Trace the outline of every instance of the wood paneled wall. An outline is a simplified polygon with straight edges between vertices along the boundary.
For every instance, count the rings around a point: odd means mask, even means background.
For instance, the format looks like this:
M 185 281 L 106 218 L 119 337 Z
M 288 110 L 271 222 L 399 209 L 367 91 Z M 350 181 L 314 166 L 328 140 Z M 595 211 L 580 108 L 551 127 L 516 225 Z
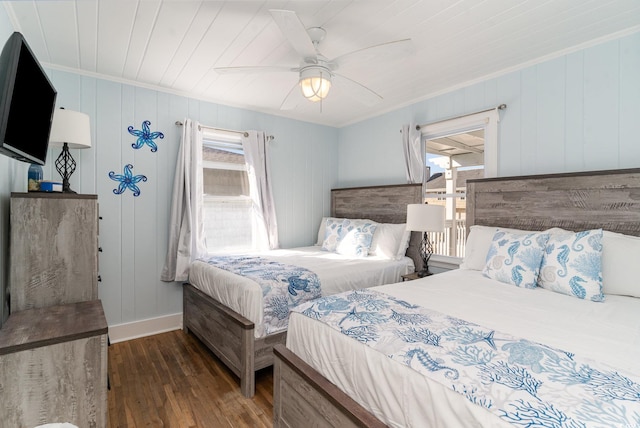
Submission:
M 58 93 L 57 105 L 87 113 L 91 117 L 92 148 L 71 151 L 79 167 L 71 178 L 71 187 L 80 193 L 97 193 L 100 213 L 99 238 L 102 251 L 99 255 L 100 282 L 98 288 L 108 322 L 111 326 L 182 312 L 182 290 L 180 284 L 159 281 L 167 249 L 171 201 L 176 162 L 182 128 L 174 124 L 188 117 L 209 125 L 238 130 L 258 129 L 276 137 L 270 143 L 270 158 L 281 246 L 286 247 L 309 245 L 315 242 L 319 223 L 323 215 L 329 215 L 330 191 L 337 181 L 337 129 L 294 121 L 137 87 L 56 70 L 47 70 Z M 123 174 L 123 166 L 133 164 L 133 175 L 146 175 L 148 181 L 137 183 L 142 193 L 136 198 L 129 189 L 120 195 L 113 194 L 119 183 L 111 180 L 107 173 Z M 154 154 L 147 145 L 136 150 L 131 146 L 137 139 L 126 130 L 130 126 L 140 130 L 144 120 L 149 120 L 151 131 L 163 132 L 165 138 L 153 140 L 159 148 Z M 44 173 L 46 179 L 58 178 L 53 163 L 60 149 L 50 149 Z M 18 187 L 10 190 L 23 191 L 27 189 Z M 26 187 L 26 168 L 24 174 Z
M 502 103 L 507 104 L 507 109 L 500 112 L 498 155 L 498 176 L 507 176 L 640 167 L 640 146 L 637 134 L 637 119 L 640 115 L 640 31 L 630 35 L 579 50 L 518 70 L 508 72 L 462 88 L 452 88 L 435 95 L 422 94 L 425 100 L 369 120 L 363 121 L 340 130 L 339 165 L 339 186 L 350 186 L 404 182 L 405 178 L 400 129 L 402 125 L 411 121 L 421 124 L 492 108 Z

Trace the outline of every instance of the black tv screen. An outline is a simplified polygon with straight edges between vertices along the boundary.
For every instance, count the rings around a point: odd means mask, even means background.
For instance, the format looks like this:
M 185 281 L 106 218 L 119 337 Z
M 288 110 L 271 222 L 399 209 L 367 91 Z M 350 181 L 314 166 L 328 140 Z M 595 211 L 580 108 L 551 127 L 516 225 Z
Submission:
M 7 41 L 0 55 L 0 153 L 28 163 L 45 164 L 57 92 L 38 61 L 21 33 L 15 31 Z

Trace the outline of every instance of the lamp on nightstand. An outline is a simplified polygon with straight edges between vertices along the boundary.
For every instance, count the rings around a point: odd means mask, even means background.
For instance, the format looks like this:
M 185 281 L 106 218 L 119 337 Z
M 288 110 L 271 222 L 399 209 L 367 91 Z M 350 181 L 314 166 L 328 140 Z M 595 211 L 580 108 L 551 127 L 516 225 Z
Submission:
M 63 192 L 72 193 L 77 193 L 70 189 L 69 179 L 76 168 L 76 163 L 68 149 L 71 148 L 76 149 L 91 148 L 91 137 L 89 116 L 85 113 L 77 112 L 61 108 L 54 111 L 52 125 L 49 140 L 50 146 L 62 146 L 62 151 L 55 162 L 56 169 L 63 180 Z
M 445 208 L 439 205 L 419 204 L 408 204 L 407 209 L 406 230 L 423 232 L 423 237 L 420 251 L 424 264 L 423 270 L 417 272 L 418 277 L 424 277 L 432 274 L 428 269 L 428 262 L 433 252 L 433 247 L 427 232 L 443 232 L 445 227 Z

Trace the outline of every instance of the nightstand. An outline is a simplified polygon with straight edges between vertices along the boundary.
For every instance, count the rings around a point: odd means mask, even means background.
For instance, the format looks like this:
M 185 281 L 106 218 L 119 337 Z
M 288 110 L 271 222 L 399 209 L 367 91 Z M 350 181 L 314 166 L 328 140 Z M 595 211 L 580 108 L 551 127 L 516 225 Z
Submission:
M 12 312 L 0 331 L 0 383 L 3 387 L 0 420 L 3 426 L 34 426 L 53 421 L 65 421 L 81 427 L 107 427 L 108 404 L 107 399 L 107 323 L 100 300 L 94 300 Z
M 402 275 L 401 274 L 402 282 L 409 281 L 417 279 L 419 279 L 417 272 L 415 272 L 411 273 Z

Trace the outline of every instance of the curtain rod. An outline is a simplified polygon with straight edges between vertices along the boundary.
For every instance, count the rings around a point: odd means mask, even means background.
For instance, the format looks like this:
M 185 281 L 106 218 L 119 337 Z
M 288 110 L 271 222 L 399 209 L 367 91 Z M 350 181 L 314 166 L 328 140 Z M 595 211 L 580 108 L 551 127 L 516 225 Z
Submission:
M 212 126 L 199 125 L 199 130 L 206 129 L 210 130 L 227 132 L 231 133 L 235 133 L 243 135 L 244 137 L 248 137 L 248 132 L 244 131 L 240 131 L 221 128 L 211 127 Z M 177 121 L 174 123 L 178 126 L 183 126 L 183 124 L 181 121 Z
M 416 130 L 419 130 L 418 131 L 423 127 L 443 122 L 450 120 L 461 118 L 477 114 L 487 112 L 494 110 L 503 110 L 507 108 L 507 104 L 501 104 L 497 106 L 497 107 L 476 112 L 463 115 L 440 120 L 420 125 L 416 125 Z
M 248 137 L 248 132 L 244 131 L 233 130 L 221 128 L 211 127 L 212 126 L 199 125 L 200 130 L 204 129 L 208 129 L 210 130 L 227 132 L 240 134 L 244 136 L 244 137 Z M 270 141 L 274 139 L 274 135 L 270 135 L 266 136 L 267 141 Z M 176 120 L 175 125 L 179 126 L 183 126 L 183 123 L 181 121 L 177 121 Z

